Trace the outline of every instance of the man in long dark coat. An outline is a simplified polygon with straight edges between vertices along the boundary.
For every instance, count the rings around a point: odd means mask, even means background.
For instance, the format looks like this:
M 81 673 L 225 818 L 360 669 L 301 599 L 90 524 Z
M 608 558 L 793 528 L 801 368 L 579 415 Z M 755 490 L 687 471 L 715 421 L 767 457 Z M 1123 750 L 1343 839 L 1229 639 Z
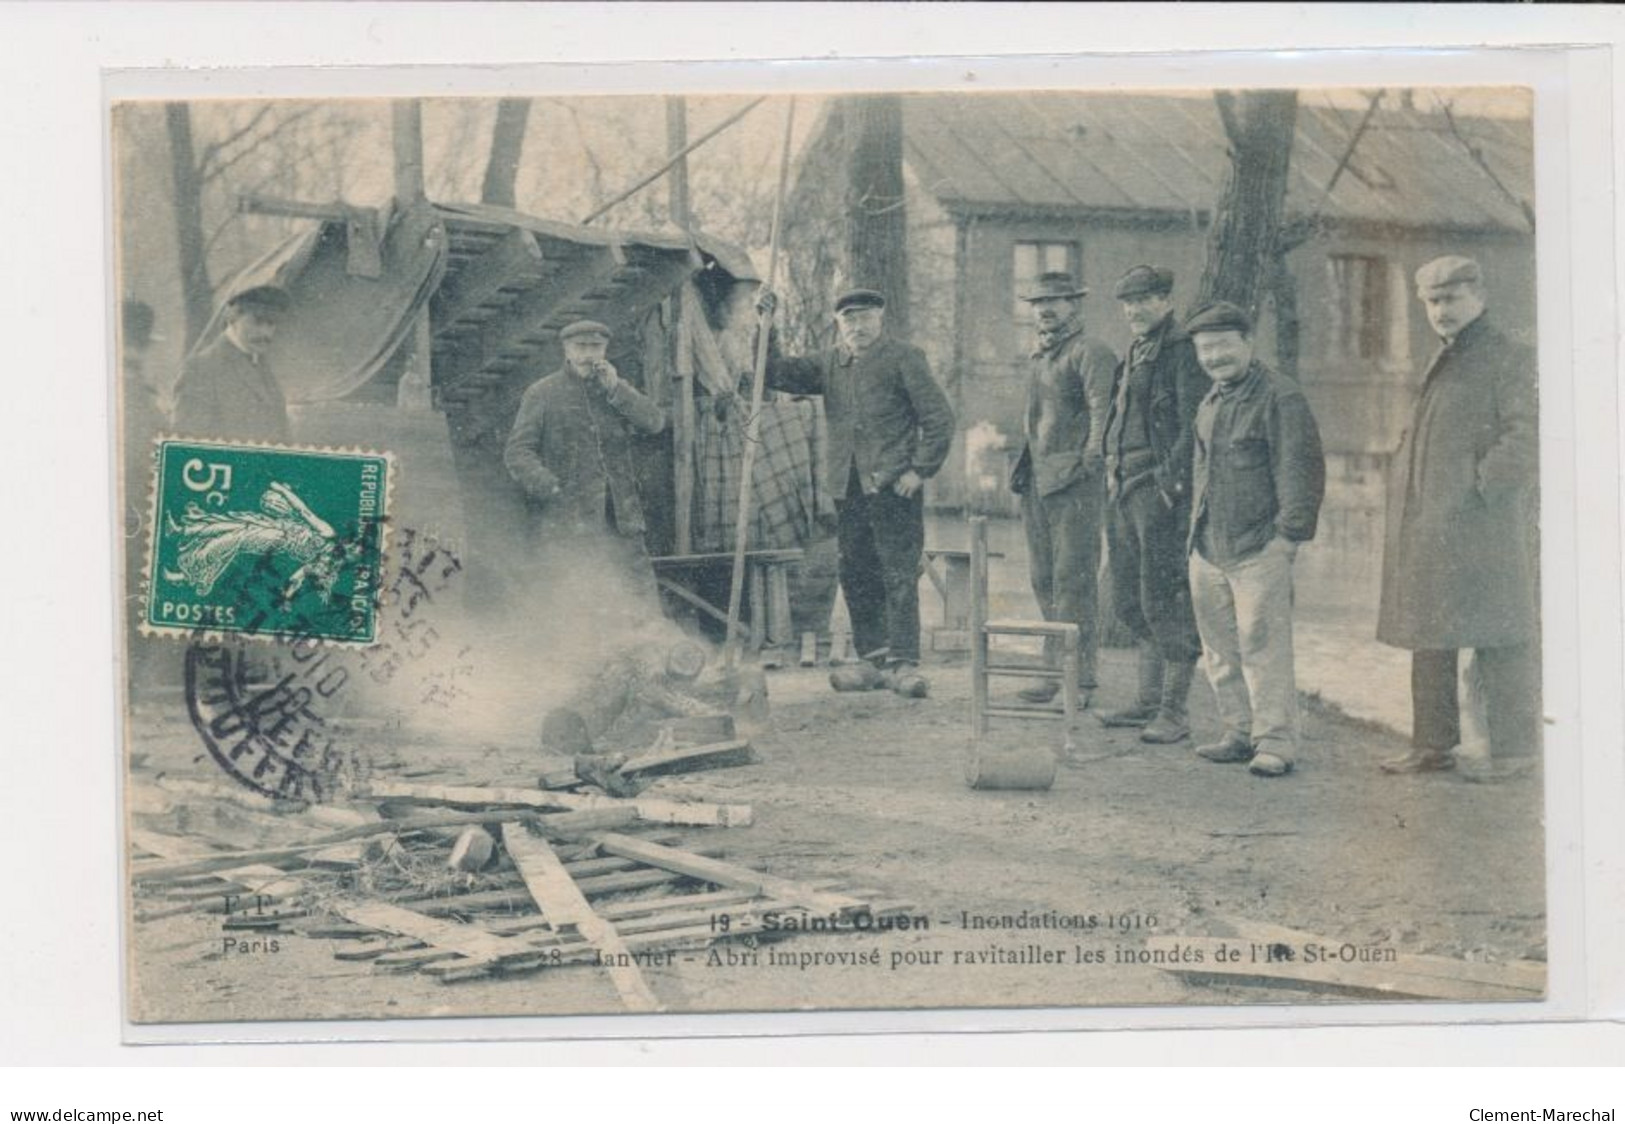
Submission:
M 1114 290 L 1134 335 L 1127 358 L 1116 369 L 1114 394 L 1105 429 L 1109 562 L 1115 613 L 1139 642 L 1138 696 L 1131 706 L 1101 715 L 1104 725 L 1143 727 L 1141 740 L 1155 744 L 1175 743 L 1189 736 L 1187 702 L 1196 662 L 1202 651 L 1191 604 L 1187 563 L 1194 419 L 1212 383 L 1199 364 L 1192 341 L 1175 320 L 1172 301 L 1173 273 L 1165 268 L 1140 265 L 1126 272 Z
M 1483 679 L 1491 760 L 1529 756 L 1539 750 L 1538 537 L 1536 529 L 1537 441 L 1536 364 L 1531 350 L 1507 338 L 1488 318 L 1480 266 L 1471 259 L 1452 255 L 1429 262 L 1416 275 L 1418 295 L 1443 346 L 1427 368 L 1413 422 L 1393 459 L 1377 639 L 1412 651 L 1413 749 L 1406 756 L 1382 763 L 1388 773 L 1414 773 L 1452 770 L 1461 734 L 1456 668 L 1460 649 L 1473 649 Z

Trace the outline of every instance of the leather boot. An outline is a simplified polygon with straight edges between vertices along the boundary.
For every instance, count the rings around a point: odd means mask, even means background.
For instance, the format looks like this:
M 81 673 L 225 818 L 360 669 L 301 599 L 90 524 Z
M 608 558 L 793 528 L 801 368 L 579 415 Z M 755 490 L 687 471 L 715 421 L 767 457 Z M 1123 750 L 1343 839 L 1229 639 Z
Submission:
M 1160 702 L 1156 715 L 1146 726 L 1139 737 L 1142 742 L 1153 744 L 1172 744 L 1187 739 L 1190 735 L 1187 711 L 1187 702 L 1195 668 L 1195 662 L 1181 662 L 1165 664 Z
M 1164 688 L 1164 662 L 1160 653 L 1152 643 L 1141 642 L 1138 653 L 1138 698 L 1131 707 L 1099 714 L 1100 722 L 1107 727 L 1144 727 L 1157 715 Z

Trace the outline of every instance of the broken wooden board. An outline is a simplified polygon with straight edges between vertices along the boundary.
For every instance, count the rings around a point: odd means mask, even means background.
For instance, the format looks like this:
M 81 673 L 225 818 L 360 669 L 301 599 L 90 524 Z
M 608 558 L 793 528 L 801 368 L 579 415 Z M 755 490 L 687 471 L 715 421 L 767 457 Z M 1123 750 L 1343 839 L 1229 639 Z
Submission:
M 1313 991 L 1330 991 L 1357 997 L 1469 1002 L 1543 999 L 1545 994 L 1545 966 L 1474 964 L 1449 958 L 1404 954 L 1380 946 L 1367 950 L 1367 955 L 1393 956 L 1376 962 L 1358 960 L 1362 946 L 1263 923 L 1232 922 L 1236 937 L 1149 937 L 1144 948 L 1167 956 L 1199 954 L 1202 961 L 1154 964 L 1159 969 L 1194 979 L 1216 978 L 1265 986 L 1284 986 Z M 1348 960 L 1342 957 L 1343 948 L 1353 949 Z
M 632 954 L 646 956 L 659 952 L 704 948 L 712 944 L 745 936 L 761 939 L 787 939 L 796 935 L 795 931 L 765 929 L 760 913 L 748 910 L 730 914 L 740 920 L 725 934 L 708 920 L 700 924 L 629 934 L 623 939 Z M 591 961 L 589 952 L 548 948 L 534 955 L 506 960 L 494 969 L 506 975 L 514 975 L 543 968 Z M 485 976 L 492 971 L 492 967 L 461 961 L 444 961 L 424 967 L 423 972 L 448 983 Z M 882 917 L 911 912 L 915 907 L 907 903 L 884 902 L 865 907 L 873 916 Z
M 865 903 L 855 898 L 816 890 L 806 884 L 774 876 L 721 860 L 713 859 L 624 835 L 611 833 L 593 837 L 606 853 L 639 860 L 648 865 L 728 888 L 753 890 L 766 896 L 784 899 L 811 910 L 837 914 L 865 909 Z
M 299 861 L 336 844 L 384 833 L 483 823 L 499 818 L 519 818 L 536 825 L 549 834 L 575 835 L 597 830 L 607 826 L 623 826 L 637 818 L 634 809 L 608 804 L 591 809 L 553 814 L 534 812 L 506 813 L 501 817 L 479 812 L 450 812 L 407 819 L 381 821 L 348 828 L 294 847 L 216 853 L 190 860 L 132 864 L 131 875 L 137 881 L 152 881 L 234 869 L 249 865 Z
M 381 902 L 340 899 L 325 904 L 330 911 L 360 925 L 410 938 L 459 955 L 487 960 L 499 960 L 528 951 L 522 942 L 510 937 L 498 936 L 475 924 L 444 921 L 403 907 Z
M 189 887 L 189 891 L 202 896 L 134 912 L 134 921 L 148 922 L 182 914 L 227 912 L 232 909 L 234 896 L 257 896 L 262 900 L 296 895 L 306 889 L 306 883 L 273 866 L 265 865 L 251 865 L 224 869 L 217 875 L 218 885 Z M 129 831 L 131 843 L 163 860 L 185 860 L 204 857 L 219 853 L 198 842 L 133 828 Z
M 470 807 L 509 807 L 583 812 L 625 809 L 630 817 L 645 822 L 676 826 L 747 826 L 753 821 L 750 805 L 725 805 L 636 798 L 628 799 L 546 790 L 494 787 L 412 785 L 398 782 L 380 781 L 373 784 L 370 790 L 371 798 L 408 803 Z
M 1424 980 L 1455 981 L 1526 993 L 1504 998 L 1544 999 L 1547 983 L 1547 967 L 1544 963 L 1529 961 L 1514 961 L 1499 963 L 1475 962 L 1433 955 L 1396 953 L 1398 959 L 1377 966 L 1385 973 Z M 1267 923 L 1226 918 L 1224 922 L 1237 936 L 1252 942 L 1286 944 L 1300 948 L 1313 944 L 1335 950 L 1353 942 L 1335 941 L 1323 936 Z
M 689 911 L 736 905 L 748 905 L 759 898 L 749 891 L 726 890 L 602 904 L 594 907 L 599 916 L 614 923 L 623 934 L 668 927 L 670 917 Z M 422 942 L 399 938 L 385 940 L 374 939 L 365 946 L 335 952 L 335 958 L 345 960 L 376 960 L 382 968 L 414 968 L 449 958 L 447 954 L 436 952 Z M 540 913 L 507 921 L 494 921 L 485 925 L 489 932 L 505 936 L 522 934 L 552 927 Z M 333 937 L 333 930 L 319 923 L 300 928 L 306 935 Z M 358 931 L 342 935 L 353 937 L 377 936 L 372 933 Z M 815 884 L 825 888 L 837 885 L 833 880 Z
M 621 765 L 617 771 L 623 776 L 649 776 L 685 772 L 693 770 L 732 767 L 752 764 L 756 759 L 749 740 L 732 740 L 704 745 L 671 747 L 633 757 Z
M 664 1007 L 655 996 L 614 926 L 597 915 L 545 840 L 532 835 L 522 823 L 505 823 L 502 827 L 503 843 L 520 871 L 543 916 L 549 920 L 554 931 L 571 926 L 599 955 L 615 988 L 628 1009 L 637 1012 L 659 1011 Z

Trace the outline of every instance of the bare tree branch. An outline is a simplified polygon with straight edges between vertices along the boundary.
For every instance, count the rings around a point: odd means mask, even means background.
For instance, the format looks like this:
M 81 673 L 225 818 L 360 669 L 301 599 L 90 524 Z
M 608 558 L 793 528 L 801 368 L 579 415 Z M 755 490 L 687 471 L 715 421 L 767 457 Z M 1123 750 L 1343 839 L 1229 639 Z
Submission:
M 253 131 L 272 110 L 274 104 L 268 103 L 259 108 L 247 123 L 221 139 L 205 146 L 198 162 L 200 174 L 206 173 L 210 164 L 224 150 Z
M 1509 201 L 1519 208 L 1531 230 L 1535 230 L 1535 214 L 1531 205 L 1507 186 L 1489 165 L 1480 147 L 1472 142 L 1461 130 L 1455 118 L 1449 103 L 1435 95 L 1450 131 L 1474 162 Z
M 292 113 L 268 130 L 251 145 L 243 148 L 226 160 L 200 171 L 201 182 L 209 183 L 216 179 L 236 164 L 260 151 L 263 145 L 287 130 L 300 121 L 316 112 L 316 105 Z M 210 164 L 209 160 L 200 161 L 200 167 Z

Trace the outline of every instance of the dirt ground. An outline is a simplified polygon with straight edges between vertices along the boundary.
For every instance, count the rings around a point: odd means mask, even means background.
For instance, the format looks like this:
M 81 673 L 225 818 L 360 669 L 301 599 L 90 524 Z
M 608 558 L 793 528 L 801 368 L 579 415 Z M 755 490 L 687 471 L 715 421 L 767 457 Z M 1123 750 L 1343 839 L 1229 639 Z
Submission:
M 1305 745 L 1295 774 L 1270 781 L 1194 758 L 1190 745 L 1143 747 L 1131 731 L 1106 731 L 1087 715 L 1078 725 L 1076 757 L 1048 792 L 976 792 L 964 785 L 970 685 L 967 665 L 931 665 L 932 697 L 908 701 L 884 692 L 834 695 L 823 668 L 771 672 L 772 722 L 754 735 L 756 765 L 660 779 L 647 795 L 751 804 L 755 823 L 743 828 L 687 829 L 682 838 L 719 846 L 731 861 L 795 879 L 839 878 L 845 886 L 907 903 L 929 927 L 868 933 L 804 934 L 755 949 L 721 944 L 716 955 L 685 953 L 644 973 L 668 1010 L 692 1012 L 892 1007 L 1043 1007 L 1334 1001 L 1327 993 L 1188 980 L 1153 966 L 1119 961 L 1143 950 L 1146 937 L 1221 935 L 1225 918 L 1267 922 L 1325 936 L 1332 944 L 1496 962 L 1544 957 L 1543 835 L 1539 776 L 1486 785 L 1447 775 L 1400 779 L 1379 774 L 1376 762 L 1405 748 L 1396 738 L 1314 706 L 1305 713 Z M 131 1012 L 136 1021 L 207 1021 L 615 1012 L 617 998 L 600 969 L 573 966 L 522 977 L 443 984 L 419 975 L 385 975 L 332 957 L 342 943 L 282 934 L 276 952 L 224 953 L 218 917 L 184 915 L 131 924 Z M 388 734 L 381 772 L 407 771 L 432 782 L 533 785 L 543 758 L 529 747 L 402 730 Z M 184 719 L 171 714 L 143 726 L 141 775 L 217 777 Z M 1120 706 L 1131 694 L 1132 658 L 1104 652 L 1096 706 Z M 1199 741 L 1216 733 L 1211 696 L 1200 679 L 1193 693 L 1193 724 Z M 1055 740 L 1060 727 L 1030 722 L 998 736 Z

